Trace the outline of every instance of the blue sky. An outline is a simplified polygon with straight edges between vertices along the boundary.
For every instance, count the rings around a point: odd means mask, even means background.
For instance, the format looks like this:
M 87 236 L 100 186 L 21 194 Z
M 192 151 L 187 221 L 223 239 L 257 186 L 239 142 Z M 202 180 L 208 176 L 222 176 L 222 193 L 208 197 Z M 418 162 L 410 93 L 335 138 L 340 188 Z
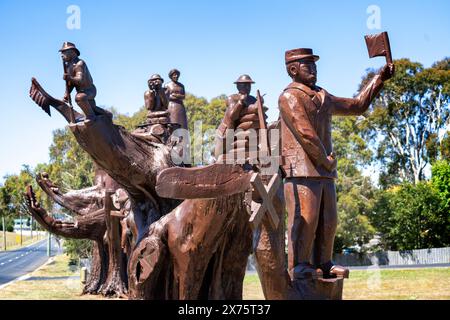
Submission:
M 61 116 L 54 112 L 51 118 L 38 108 L 28 96 L 31 76 L 35 76 L 49 93 L 62 98 L 64 91 L 61 62 L 58 51 L 64 41 L 71 41 L 76 43 L 89 67 L 98 91 L 96 100 L 98 105 L 113 106 L 123 113 L 133 114 L 143 103 L 143 94 L 146 89 L 146 81 L 151 74 L 160 73 L 166 80 L 168 71 L 175 67 L 181 70 L 181 81 L 189 92 L 209 99 L 222 94 L 232 94 L 235 90 L 233 82 L 241 73 L 249 73 L 256 82 L 253 92 L 258 88 L 264 93 L 271 121 L 278 117 L 277 102 L 278 95 L 289 82 L 284 66 L 284 50 L 310 46 L 321 58 L 318 63 L 318 84 L 335 95 L 352 96 L 366 68 L 382 66 L 383 58 L 369 59 L 363 38 L 365 34 L 388 30 L 394 59 L 406 57 L 429 66 L 435 61 L 450 55 L 450 1 L 381 1 L 377 0 L 343 1 L 258 0 L 196 1 L 46 1 L 0 0 L 0 88 L 1 92 L 0 105 L 0 182 L 5 174 L 18 172 L 23 164 L 35 165 L 48 160 L 48 148 L 51 143 L 52 131 L 66 125 Z M 71 31 L 66 27 L 67 7 L 72 4 L 79 6 L 81 13 L 81 29 Z M 368 29 L 366 22 L 369 16 L 366 11 L 369 5 L 377 5 L 381 11 L 381 30 Z

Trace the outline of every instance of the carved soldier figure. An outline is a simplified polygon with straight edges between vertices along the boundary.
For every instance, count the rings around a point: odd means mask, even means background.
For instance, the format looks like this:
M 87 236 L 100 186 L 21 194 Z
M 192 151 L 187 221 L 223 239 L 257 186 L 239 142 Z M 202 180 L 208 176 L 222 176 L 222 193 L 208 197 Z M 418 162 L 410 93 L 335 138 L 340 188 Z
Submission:
M 217 130 L 216 137 L 216 142 L 222 140 L 223 144 L 216 143 L 215 155 L 217 159 L 226 152 L 226 143 L 230 143 L 230 141 L 225 141 L 226 137 L 226 130 L 231 129 L 235 130 L 240 129 L 246 131 L 250 129 L 260 129 L 259 120 L 257 112 L 256 99 L 254 96 L 250 95 L 251 90 L 251 86 L 254 82 L 249 75 L 243 74 L 235 82 L 238 92 L 229 96 L 226 102 L 227 108 L 223 119 Z
M 148 81 L 148 85 L 149 89 L 144 94 L 145 107 L 149 112 L 166 111 L 168 105 L 166 96 L 162 87 L 162 84 L 164 81 L 159 74 L 153 74 Z
M 287 87 L 279 97 L 279 105 L 281 120 L 282 154 L 284 158 L 283 167 L 286 173 L 284 192 L 288 214 L 289 241 L 288 256 L 288 268 L 292 280 L 310 276 L 314 277 L 323 275 L 324 278 L 339 277 L 348 277 L 348 269 L 334 264 L 332 260 L 333 245 L 337 224 L 336 195 L 334 181 L 337 177 L 336 167 L 337 163 L 333 151 L 331 136 L 331 119 L 333 115 L 359 115 L 366 111 L 372 101 L 381 89 L 384 81 L 392 77 L 394 70 L 393 64 L 387 64 L 360 92 L 355 98 L 345 98 L 335 97 L 316 85 L 316 62 L 319 58 L 312 50 L 303 48 L 290 50 L 285 53 L 285 60 L 287 71 L 293 81 Z
M 169 77 L 172 81 L 167 84 L 165 88 L 166 95 L 168 99 L 168 109 L 170 113 L 170 122 L 179 124 L 181 128 L 187 129 L 188 127 L 186 111 L 183 102 L 185 98 L 185 89 L 183 84 L 178 81 L 180 75 L 180 71 L 176 69 L 172 69 L 169 73 Z
M 87 119 L 93 119 L 96 114 L 104 114 L 111 116 L 109 112 L 97 107 L 95 102 L 96 90 L 92 77 L 85 62 L 79 58 L 80 52 L 72 42 L 65 42 L 60 50 L 64 64 L 65 72 L 63 78 L 67 83 L 67 89 L 63 99 L 67 103 L 70 99 L 70 94 L 75 87 L 77 92 L 75 100 L 84 113 Z
M 254 82 L 249 75 L 243 74 L 235 82 L 238 92 L 228 97 L 227 106 L 224 117 L 216 133 L 216 154 L 217 162 L 220 163 L 232 155 L 234 160 L 248 170 L 260 171 L 262 164 L 258 162 L 256 157 L 250 157 L 249 151 L 259 151 L 258 129 L 262 128 L 258 114 L 258 108 L 257 99 L 250 94 L 251 86 Z M 288 277 L 285 266 L 285 245 L 284 240 L 285 228 L 283 223 L 279 223 L 276 228 L 271 227 L 267 218 L 253 233 L 253 251 L 257 264 L 258 273 L 266 299 L 287 299 Z M 283 189 L 281 185 L 270 200 L 280 221 L 284 219 L 284 202 Z M 231 141 L 224 141 L 228 138 L 226 132 L 229 128 L 235 130 L 234 141 L 227 154 L 225 145 Z M 261 198 L 255 193 L 249 192 L 246 196 L 246 202 L 249 206 L 247 210 L 251 211 L 250 205 L 253 200 L 261 202 Z M 272 176 L 261 174 L 261 179 L 267 186 Z M 252 130 L 255 135 L 256 140 L 248 141 Z M 263 106 L 262 97 L 260 97 L 263 114 L 268 109 Z M 245 159 L 235 159 L 240 156 L 245 154 Z M 252 142 L 258 143 L 251 146 Z

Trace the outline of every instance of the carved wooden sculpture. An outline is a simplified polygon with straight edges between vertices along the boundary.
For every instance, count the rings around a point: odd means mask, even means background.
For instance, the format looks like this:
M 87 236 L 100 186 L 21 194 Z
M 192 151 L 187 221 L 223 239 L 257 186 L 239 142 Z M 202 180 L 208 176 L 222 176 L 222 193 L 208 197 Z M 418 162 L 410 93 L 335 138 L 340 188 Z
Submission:
M 78 59 L 79 52 L 73 44 L 66 43 L 62 50 L 66 73 L 64 79 L 78 91 L 77 102 L 86 115 L 75 112 L 70 103 L 70 89 L 63 101 L 53 98 L 33 78 L 29 96 L 50 115 L 50 105 L 62 114 L 69 123 L 69 127 L 80 145 L 117 186 L 104 188 L 93 207 L 79 196 L 76 210 L 86 212 L 73 225 L 52 220 L 34 199 L 32 189 L 28 188 L 28 204 L 36 219 L 54 233 L 72 237 L 94 239 L 100 248 L 105 232 L 110 262 L 104 291 L 124 293 L 123 250 L 128 254 L 127 279 L 129 297 L 133 299 L 241 299 L 243 281 L 248 257 L 253 248 L 264 293 L 268 299 L 301 298 L 340 298 L 342 286 L 331 293 L 308 295 L 308 288 L 297 281 L 306 275 L 347 276 L 347 269 L 332 265 L 331 254 L 335 225 L 335 203 L 334 184 L 336 161 L 332 153 L 330 121 L 332 114 L 357 114 L 363 111 L 381 88 L 382 82 L 393 75 L 393 65 L 389 63 L 355 99 L 336 98 L 316 86 L 315 56 L 310 48 L 286 51 L 286 67 L 293 81 L 280 97 L 282 145 L 285 162 L 282 170 L 263 174 L 264 158 L 252 153 L 261 149 L 270 149 L 263 134 L 256 138 L 257 146 L 251 150 L 251 129 L 266 129 L 262 98 L 249 95 L 253 79 L 243 74 L 236 82 L 239 93 L 228 98 L 226 114 L 217 132 L 217 142 L 225 141 L 227 129 L 241 129 L 231 142 L 231 151 L 221 143 L 216 144 L 217 163 L 203 168 L 176 168 L 170 156 L 180 145 L 180 141 L 168 139 L 173 129 L 168 117 L 165 95 L 161 89 L 162 78 L 155 74 L 149 81 L 149 90 L 144 96 L 149 113 L 147 122 L 131 133 L 113 123 L 110 114 L 95 105 L 93 84 L 84 62 Z M 125 211 L 116 211 L 110 197 L 119 187 L 126 193 L 135 226 L 135 245 L 127 245 L 119 225 Z M 284 210 L 284 197 L 289 211 L 289 279 L 284 259 Z M 368 38 L 370 56 L 387 55 L 385 38 Z M 57 192 L 47 186 L 46 192 L 58 201 Z M 243 152 L 244 157 L 228 164 L 227 160 Z M 313 240 L 315 244 L 314 265 L 310 264 Z M 282 175 L 286 175 L 284 190 L 279 186 Z M 328 220 L 318 227 L 319 215 Z M 315 223 L 305 223 L 309 219 Z
M 337 177 L 337 161 L 333 152 L 331 133 L 331 116 L 361 115 L 366 111 L 372 101 L 383 87 L 383 83 L 394 75 L 394 66 L 391 61 L 389 44 L 386 33 L 375 36 L 366 37 L 370 57 L 382 55 L 387 57 L 387 64 L 364 87 L 355 98 L 344 98 L 333 96 L 321 87 L 316 86 L 317 77 L 316 62 L 319 58 L 310 48 L 301 48 L 285 51 L 286 69 L 292 81 L 281 94 L 279 98 L 279 106 L 281 118 L 282 152 L 285 160 L 283 166 L 287 175 L 284 188 L 288 218 L 289 245 L 288 252 L 288 268 L 294 289 L 290 297 L 302 299 L 341 299 L 343 278 L 348 278 L 349 270 L 343 266 L 335 265 L 332 260 L 333 245 L 337 224 L 336 193 L 334 181 Z
M 53 219 L 40 205 L 36 200 L 33 189 L 29 186 L 26 193 L 27 205 L 32 216 L 45 228 L 54 234 L 68 238 L 81 239 L 89 239 L 94 241 L 92 266 L 89 278 L 83 290 L 84 293 L 124 296 L 127 292 L 126 279 L 126 258 L 124 254 L 124 248 L 132 245 L 133 239 L 122 236 L 119 232 L 120 224 L 132 233 L 134 232 L 132 214 L 127 207 L 123 192 L 115 182 L 105 173 L 97 168 L 95 178 L 95 186 L 79 190 L 73 190 L 63 193 L 48 177 L 45 173 L 38 175 L 36 180 L 41 188 L 51 199 L 71 212 L 75 215 L 75 222 L 65 222 Z M 123 223 L 110 215 L 111 211 L 121 208 L 121 218 Z
M 53 98 L 45 92 L 34 78 L 30 94 L 31 98 L 41 106 L 52 106 L 65 117 L 77 141 L 99 166 L 119 184 L 128 193 L 137 229 L 137 245 L 132 249 L 128 266 L 129 297 L 136 299 L 162 298 L 167 299 L 242 299 L 242 285 L 248 257 L 251 250 L 251 233 L 242 193 L 215 199 L 195 199 L 183 201 L 163 198 L 156 193 L 156 176 L 161 170 L 174 166 L 170 158 L 170 152 L 173 146 L 155 142 L 138 134 L 129 133 L 123 128 L 112 123 L 110 116 L 100 115 L 75 123 L 71 123 L 70 106 L 64 102 Z M 84 116 L 75 111 L 75 120 Z

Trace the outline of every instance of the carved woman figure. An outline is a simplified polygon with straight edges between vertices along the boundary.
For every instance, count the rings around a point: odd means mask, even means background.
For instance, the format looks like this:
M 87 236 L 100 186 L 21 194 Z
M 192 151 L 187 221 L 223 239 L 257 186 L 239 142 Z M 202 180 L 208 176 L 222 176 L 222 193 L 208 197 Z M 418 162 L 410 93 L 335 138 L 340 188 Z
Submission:
M 179 82 L 178 81 L 180 75 L 180 71 L 176 69 L 172 69 L 169 73 L 169 76 L 172 81 L 167 84 L 165 88 L 166 95 L 169 101 L 168 108 L 170 113 L 170 117 L 171 123 L 175 123 L 179 124 L 181 128 L 187 129 L 188 128 L 186 111 L 183 102 L 185 98 L 185 90 L 184 85 Z

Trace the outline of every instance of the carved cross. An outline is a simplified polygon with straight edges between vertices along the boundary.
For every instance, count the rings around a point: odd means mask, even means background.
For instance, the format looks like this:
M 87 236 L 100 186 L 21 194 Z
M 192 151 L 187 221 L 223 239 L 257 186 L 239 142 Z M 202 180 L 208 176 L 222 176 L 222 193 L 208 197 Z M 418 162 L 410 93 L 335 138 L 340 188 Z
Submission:
M 249 221 L 253 229 L 256 230 L 259 226 L 264 216 L 266 213 L 269 217 L 270 224 L 273 229 L 277 229 L 279 222 L 279 218 L 275 209 L 273 205 L 272 200 L 276 193 L 281 183 L 281 178 L 279 173 L 275 173 L 270 180 L 268 185 L 266 187 L 264 184 L 259 173 L 254 173 L 251 178 L 250 182 L 254 189 L 253 193 L 254 192 L 258 195 L 262 202 L 251 201 L 251 211 L 252 213 Z

